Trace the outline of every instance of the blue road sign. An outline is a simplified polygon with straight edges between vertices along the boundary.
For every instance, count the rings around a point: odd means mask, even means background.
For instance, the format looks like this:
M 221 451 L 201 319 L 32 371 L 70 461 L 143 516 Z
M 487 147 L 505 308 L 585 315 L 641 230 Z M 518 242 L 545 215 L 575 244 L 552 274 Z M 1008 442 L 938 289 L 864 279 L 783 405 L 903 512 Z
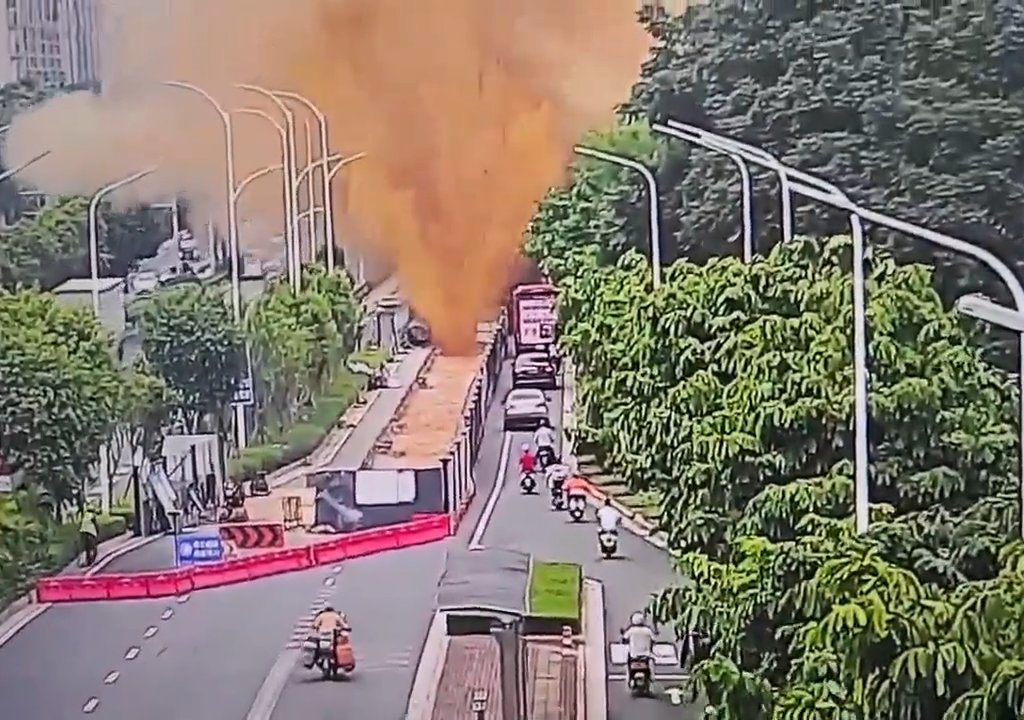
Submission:
M 224 553 L 224 547 L 220 537 L 216 535 L 200 535 L 191 534 L 176 536 L 176 558 L 179 565 L 183 565 L 216 562 L 222 560 Z

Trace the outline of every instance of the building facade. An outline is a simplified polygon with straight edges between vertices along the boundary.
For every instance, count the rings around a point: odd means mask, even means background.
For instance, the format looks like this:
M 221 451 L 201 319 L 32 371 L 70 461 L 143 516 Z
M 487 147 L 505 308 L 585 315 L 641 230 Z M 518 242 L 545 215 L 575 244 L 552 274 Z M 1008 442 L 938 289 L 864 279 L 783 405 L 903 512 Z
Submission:
M 5 4 L 5 26 L 0 27 L 0 82 L 6 83 L 22 80 L 33 80 L 45 87 L 59 87 L 96 83 L 99 78 L 99 31 L 97 7 L 98 0 L 3 0 Z

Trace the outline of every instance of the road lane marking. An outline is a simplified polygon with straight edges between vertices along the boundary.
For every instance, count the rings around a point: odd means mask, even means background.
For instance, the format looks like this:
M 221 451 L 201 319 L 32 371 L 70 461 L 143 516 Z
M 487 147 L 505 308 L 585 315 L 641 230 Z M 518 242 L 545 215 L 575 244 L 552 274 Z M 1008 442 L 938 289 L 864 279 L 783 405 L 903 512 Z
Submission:
M 82 708 L 82 712 L 86 714 L 90 714 L 95 711 L 99 704 L 99 700 L 95 697 L 91 697 L 85 704 Z
M 478 550 L 484 547 L 481 541 L 494 512 L 505 482 L 511 448 L 512 434 L 507 432 L 504 435 L 497 475 L 489 497 L 479 520 L 470 539 L 469 550 Z
M 114 684 L 118 679 L 120 674 L 119 671 L 111 671 L 104 679 L 104 684 L 109 685 Z
M 140 652 L 140 648 L 136 646 L 131 646 L 127 651 L 124 657 L 125 661 L 132 661 L 138 656 Z
M 296 649 L 287 649 L 279 655 L 259 690 L 251 708 L 246 716 L 246 720 L 270 720 L 274 710 L 285 687 L 293 669 L 301 657 L 300 651 Z
M 190 597 L 190 594 L 186 594 L 181 596 L 177 597 L 177 602 L 180 604 L 187 603 Z
M 147 639 L 152 638 L 156 634 L 158 630 L 156 626 L 149 626 L 144 633 L 143 637 Z
M 341 565 L 337 565 L 332 568 L 331 572 L 336 575 L 337 574 L 338 574 L 342 571 L 342 567 Z
M 166 608 L 162 614 L 161 619 L 165 621 L 170 619 L 173 615 L 174 612 L 172 608 Z
M 334 577 L 329 577 L 325 579 L 324 584 L 325 586 L 330 587 L 334 585 L 335 581 Z

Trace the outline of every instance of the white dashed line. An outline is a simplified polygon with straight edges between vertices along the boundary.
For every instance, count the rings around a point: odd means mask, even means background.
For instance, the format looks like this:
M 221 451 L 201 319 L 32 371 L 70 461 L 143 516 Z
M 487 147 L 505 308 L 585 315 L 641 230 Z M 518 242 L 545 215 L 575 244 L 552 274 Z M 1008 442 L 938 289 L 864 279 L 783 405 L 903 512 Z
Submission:
M 337 574 L 338 574 L 342 571 L 342 567 L 341 565 L 337 565 L 332 568 L 332 573 L 336 575 Z
M 325 579 L 324 584 L 325 586 L 329 587 L 333 586 L 335 582 L 335 578 L 331 577 L 329 577 Z
M 165 621 L 170 619 L 173 616 L 174 612 L 172 608 L 168 608 L 164 610 L 162 616 L 161 614 L 161 619 Z
M 135 659 L 139 655 L 140 651 L 140 647 L 133 646 L 128 649 L 124 657 L 125 661 L 131 661 Z
M 147 639 L 151 638 L 158 632 L 158 628 L 155 626 L 149 626 L 144 633 L 143 637 Z
M 99 700 L 95 697 L 91 697 L 85 704 L 82 708 L 82 712 L 86 714 L 90 714 L 95 711 L 99 704 Z
M 111 671 L 104 679 L 104 684 L 109 685 L 114 684 L 118 680 L 120 673 L 117 671 Z
M 180 604 L 187 603 L 190 597 L 190 594 L 186 594 L 181 596 L 177 597 L 177 602 Z

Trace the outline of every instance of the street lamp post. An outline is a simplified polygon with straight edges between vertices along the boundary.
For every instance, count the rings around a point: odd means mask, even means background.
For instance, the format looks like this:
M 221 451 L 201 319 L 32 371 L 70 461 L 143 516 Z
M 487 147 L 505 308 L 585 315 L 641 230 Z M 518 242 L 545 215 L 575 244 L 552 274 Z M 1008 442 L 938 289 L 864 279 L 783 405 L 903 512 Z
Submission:
M 335 264 L 335 236 L 333 212 L 333 200 L 330 190 L 330 177 L 334 174 L 329 171 L 329 163 L 328 158 L 329 152 L 328 127 L 326 116 L 319 107 L 306 97 L 295 92 L 275 91 L 274 95 L 302 103 L 316 116 L 319 127 L 321 173 L 324 213 L 324 224 L 326 248 L 327 252 L 326 259 L 328 272 L 333 272 Z
M 284 214 L 283 219 L 287 267 L 291 284 L 296 287 L 300 264 L 297 249 L 298 243 L 293 231 L 298 224 L 295 218 L 296 209 L 293 204 L 292 175 L 284 171 L 283 179 Z M 287 130 L 268 113 L 262 110 L 253 108 L 244 108 L 234 111 L 239 114 L 247 114 L 262 118 L 270 123 L 278 133 L 280 139 L 282 160 L 281 164 L 274 167 L 281 168 L 288 167 L 289 149 Z
M 792 187 L 795 191 L 841 210 L 857 214 L 864 220 L 925 241 L 951 251 L 968 256 L 984 264 L 1000 278 L 1009 290 L 1018 314 L 1024 313 L 1024 287 L 1009 266 L 989 251 L 972 243 L 870 210 L 861 207 L 846 199 L 841 199 L 798 182 Z M 1019 365 L 1018 369 L 1019 395 L 1019 440 L 1021 460 L 1019 469 L 1020 475 L 1018 484 L 1021 506 L 1019 533 L 1024 537 L 1024 334 L 1019 332 Z M 1004 314 L 1013 310 L 996 306 L 1001 312 L 993 313 L 990 308 L 969 297 L 959 303 L 960 310 L 968 314 L 983 314 L 999 324 L 999 320 L 1007 322 L 1005 327 L 1016 330 L 1016 322 Z
M 678 134 L 667 132 L 668 128 L 655 122 L 651 129 L 719 154 L 723 154 L 730 158 L 739 172 L 741 177 L 742 207 L 741 217 L 743 232 L 743 254 L 744 262 L 748 263 L 752 261 L 754 253 L 752 195 L 752 182 L 747 164 L 743 157 L 737 153 L 728 151 L 696 136 L 690 136 L 684 137 Z
M 38 154 L 14 168 L 6 171 L 0 174 L 0 182 L 8 179 L 26 169 L 37 162 L 50 155 L 52 151 L 48 150 Z
M 91 282 L 92 305 L 95 317 L 99 320 L 100 312 L 99 266 L 98 215 L 98 207 L 103 198 L 110 193 L 155 172 L 156 166 L 120 179 L 101 188 L 92 196 L 88 209 L 88 230 Z
M 267 98 L 281 111 L 285 118 L 286 135 L 288 143 L 288 151 L 285 166 L 285 171 L 289 178 L 294 197 L 296 196 L 297 180 L 296 175 L 297 151 L 296 146 L 295 117 L 293 111 L 278 97 L 272 92 L 263 87 L 250 84 L 237 84 L 237 88 L 259 94 Z M 296 271 L 299 277 L 295 282 L 295 288 L 301 287 L 301 248 L 299 242 L 299 228 L 295 211 L 296 206 L 293 201 L 293 216 L 288 219 L 294 224 L 292 230 Z
M 313 213 L 309 213 L 308 220 L 308 230 L 310 249 L 310 261 L 315 264 L 317 260 L 317 241 L 316 222 Z M 313 164 L 313 149 L 312 132 L 310 124 L 307 119 L 304 124 L 305 128 L 306 146 L 306 161 L 312 168 Z M 315 192 L 313 182 L 313 176 L 311 172 L 306 182 L 308 201 L 308 208 L 313 208 L 315 204 Z
M 849 216 L 853 248 L 853 312 L 854 398 L 854 459 L 855 475 L 854 490 L 855 520 L 858 533 L 866 533 L 870 520 L 869 424 L 867 403 L 868 383 L 866 323 L 866 298 L 864 276 L 864 236 L 860 213 L 851 211 Z M 734 152 L 747 160 L 777 173 L 783 186 L 783 198 L 790 197 L 791 191 L 815 200 L 826 197 L 852 205 L 846 195 L 830 183 L 782 164 L 778 159 L 765 151 L 698 128 L 669 120 L 669 125 L 655 124 L 654 130 L 684 140 L 699 139 L 724 152 Z M 792 235 L 792 226 L 783 232 L 784 240 Z M 801 184 L 795 185 L 790 178 L 797 178 Z M 787 204 L 783 214 L 791 211 L 791 207 Z M 816 190 L 816 194 L 809 194 L 807 190 Z
M 577 154 L 587 156 L 636 171 L 643 177 L 647 185 L 649 197 L 649 239 L 654 289 L 657 290 L 661 284 L 660 209 L 660 198 L 656 178 L 649 168 L 644 164 L 634 159 L 581 145 L 577 145 L 573 148 Z
M 235 203 L 231 201 L 236 185 L 235 173 L 233 128 L 231 115 L 208 92 L 196 85 L 180 81 L 164 81 L 163 85 L 187 90 L 205 99 L 214 109 L 222 120 L 225 142 L 227 219 L 230 251 L 231 255 L 231 293 L 233 316 L 236 323 L 242 324 L 240 284 L 240 248 L 236 207 Z M 236 436 L 239 450 L 247 445 L 247 432 L 244 406 L 236 402 L 234 409 Z

